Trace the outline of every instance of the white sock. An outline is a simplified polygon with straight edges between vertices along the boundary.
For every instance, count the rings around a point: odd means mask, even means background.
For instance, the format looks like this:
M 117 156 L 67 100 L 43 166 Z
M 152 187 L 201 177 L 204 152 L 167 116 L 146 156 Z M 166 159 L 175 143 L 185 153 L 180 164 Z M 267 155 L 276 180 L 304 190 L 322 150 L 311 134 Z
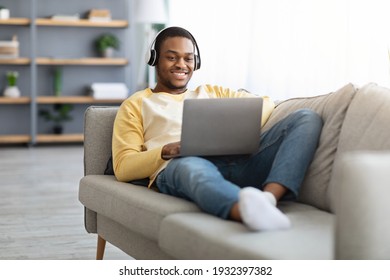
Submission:
M 290 221 L 286 215 L 284 214 L 275 206 L 276 200 L 270 192 L 269 194 L 275 199 L 275 204 L 270 201 L 272 201 L 267 193 L 257 189 L 253 187 L 246 187 L 241 189 L 239 193 L 239 202 L 238 202 L 240 214 L 244 224 L 252 230 L 257 231 L 264 231 L 271 230 L 286 229 L 290 227 L 291 225 Z
M 272 205 L 276 206 L 277 204 L 276 198 L 275 197 L 272 193 L 268 192 L 263 192 L 263 193 L 266 197 L 271 203 Z

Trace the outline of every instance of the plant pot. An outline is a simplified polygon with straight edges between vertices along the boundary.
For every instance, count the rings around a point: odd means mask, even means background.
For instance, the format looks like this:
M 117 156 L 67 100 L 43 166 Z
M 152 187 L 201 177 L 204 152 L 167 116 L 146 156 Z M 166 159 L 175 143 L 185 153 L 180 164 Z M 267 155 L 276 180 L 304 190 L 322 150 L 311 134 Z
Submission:
M 63 132 L 63 126 L 59 125 L 55 125 L 53 128 L 53 133 L 56 134 L 62 134 Z
M 5 97 L 7 97 L 16 98 L 21 96 L 20 91 L 17 86 L 7 86 L 4 91 L 4 93 L 3 93 Z
M 109 47 L 105 49 L 104 48 L 103 55 L 102 53 L 103 57 L 108 58 L 110 58 L 114 56 L 114 48 L 110 47 Z

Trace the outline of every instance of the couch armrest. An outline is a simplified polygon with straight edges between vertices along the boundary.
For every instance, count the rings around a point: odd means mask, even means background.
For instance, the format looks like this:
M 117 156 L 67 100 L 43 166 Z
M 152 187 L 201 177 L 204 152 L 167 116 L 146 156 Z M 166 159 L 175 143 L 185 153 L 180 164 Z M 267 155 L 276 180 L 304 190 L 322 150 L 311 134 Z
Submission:
M 346 154 L 342 157 L 336 175 L 336 182 L 332 195 L 334 195 L 336 220 L 335 241 L 336 245 L 335 252 L 335 259 L 390 259 L 390 223 L 389 219 L 390 211 L 390 152 L 362 152 L 364 151 Z
M 89 106 L 85 112 L 84 127 L 84 175 L 103 175 L 107 164 L 107 162 L 111 155 L 113 125 L 118 108 L 118 106 Z

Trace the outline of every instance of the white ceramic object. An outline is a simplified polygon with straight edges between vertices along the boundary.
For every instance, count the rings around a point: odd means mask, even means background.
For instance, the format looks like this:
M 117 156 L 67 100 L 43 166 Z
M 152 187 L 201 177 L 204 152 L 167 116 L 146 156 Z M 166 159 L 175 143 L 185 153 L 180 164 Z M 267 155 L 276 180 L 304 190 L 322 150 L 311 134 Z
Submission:
M 10 17 L 10 10 L 8 9 L 0 9 L 0 19 L 9 19 Z
M 4 92 L 4 96 L 7 97 L 16 98 L 21 96 L 19 88 L 16 86 L 9 86 L 5 88 Z
M 112 58 L 114 55 L 114 50 L 115 52 L 114 48 L 110 47 L 106 48 L 103 52 L 103 57 L 108 58 Z

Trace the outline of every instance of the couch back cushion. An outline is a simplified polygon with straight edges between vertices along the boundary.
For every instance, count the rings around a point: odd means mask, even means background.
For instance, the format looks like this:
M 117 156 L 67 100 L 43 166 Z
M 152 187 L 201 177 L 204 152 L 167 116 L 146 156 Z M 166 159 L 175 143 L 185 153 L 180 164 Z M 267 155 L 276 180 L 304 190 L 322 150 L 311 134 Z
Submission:
M 357 151 L 386 151 L 390 150 L 390 131 L 389 127 L 390 121 L 390 89 L 378 86 L 372 82 L 360 88 L 350 105 L 340 134 L 339 143 L 334 165 L 335 171 L 337 171 L 341 161 L 339 160 L 347 153 Z M 333 175 L 330 182 L 329 195 L 332 198 L 331 191 L 338 187 L 337 176 Z M 332 212 L 334 207 L 332 202 L 331 206 Z
M 299 202 L 305 203 L 327 211 L 330 211 L 330 204 L 327 192 L 333 168 L 333 164 L 338 145 L 341 128 L 349 105 L 357 90 L 352 84 L 348 84 L 338 90 L 324 95 L 311 97 L 297 98 L 290 99 L 280 103 L 275 109 L 264 128 L 265 131 L 277 122 L 297 110 L 303 108 L 308 108 L 318 113 L 322 118 L 324 123 L 319 142 L 314 158 L 306 174 L 298 199 Z
M 108 161 L 111 155 L 113 125 L 118 108 L 118 106 L 91 106 L 86 109 L 84 123 L 84 175 L 95 175 L 104 174 Z

